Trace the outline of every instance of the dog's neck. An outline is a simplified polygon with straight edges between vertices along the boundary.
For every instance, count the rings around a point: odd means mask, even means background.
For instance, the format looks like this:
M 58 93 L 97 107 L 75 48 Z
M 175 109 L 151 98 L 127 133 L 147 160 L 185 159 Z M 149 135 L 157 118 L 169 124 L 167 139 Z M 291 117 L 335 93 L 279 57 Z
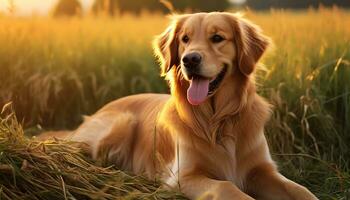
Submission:
M 223 136 L 227 136 L 236 137 L 230 133 L 234 126 L 234 122 L 245 109 L 247 105 L 249 96 L 255 94 L 255 86 L 253 81 L 248 77 L 238 73 L 225 78 L 217 92 L 200 105 L 196 106 L 189 104 L 186 97 L 186 92 L 188 83 L 183 80 L 172 79 L 178 81 L 176 84 L 171 83 L 172 94 L 176 99 L 176 109 L 182 121 L 191 129 L 196 136 L 207 141 L 212 144 L 215 144 L 220 141 Z

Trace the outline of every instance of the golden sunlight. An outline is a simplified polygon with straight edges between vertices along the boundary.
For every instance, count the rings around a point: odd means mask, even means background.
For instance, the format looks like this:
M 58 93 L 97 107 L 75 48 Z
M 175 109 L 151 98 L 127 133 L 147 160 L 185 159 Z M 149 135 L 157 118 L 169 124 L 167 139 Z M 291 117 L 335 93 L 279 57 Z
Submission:
M 6 0 L 0 0 L 0 12 L 9 14 L 22 15 L 44 15 L 48 14 L 52 7 L 56 4 L 58 0 Z M 81 2 L 83 6 L 83 8 L 86 8 L 90 6 L 92 2 L 92 0 L 81 0 Z

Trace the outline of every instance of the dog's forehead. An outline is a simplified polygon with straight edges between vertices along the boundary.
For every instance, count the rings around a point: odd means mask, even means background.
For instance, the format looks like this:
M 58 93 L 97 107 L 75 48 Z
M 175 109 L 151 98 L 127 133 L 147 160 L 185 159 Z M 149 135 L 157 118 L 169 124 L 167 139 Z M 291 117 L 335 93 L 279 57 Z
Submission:
M 215 32 L 222 31 L 227 32 L 231 30 L 231 26 L 228 19 L 226 15 L 222 13 L 218 13 L 214 12 L 216 13 L 198 13 L 189 15 L 185 21 L 184 21 L 182 29 L 186 32 L 192 33 L 196 31 L 197 29 L 198 31 Z

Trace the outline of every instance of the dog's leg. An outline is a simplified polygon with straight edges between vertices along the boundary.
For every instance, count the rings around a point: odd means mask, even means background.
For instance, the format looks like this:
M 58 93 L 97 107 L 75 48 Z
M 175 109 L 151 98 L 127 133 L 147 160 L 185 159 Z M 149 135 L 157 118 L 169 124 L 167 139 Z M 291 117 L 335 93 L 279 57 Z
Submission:
M 228 181 L 221 181 L 208 178 L 208 177 L 196 175 L 189 176 L 183 177 L 180 183 L 180 187 L 182 192 L 188 197 L 192 199 L 209 200 L 252 200 L 254 199 L 244 193 L 236 186 L 232 183 Z
M 302 186 L 286 178 L 279 173 L 274 165 L 269 163 L 267 163 L 258 166 L 251 170 L 247 178 L 247 185 L 248 193 L 258 199 L 271 200 L 318 200 L 309 190 Z

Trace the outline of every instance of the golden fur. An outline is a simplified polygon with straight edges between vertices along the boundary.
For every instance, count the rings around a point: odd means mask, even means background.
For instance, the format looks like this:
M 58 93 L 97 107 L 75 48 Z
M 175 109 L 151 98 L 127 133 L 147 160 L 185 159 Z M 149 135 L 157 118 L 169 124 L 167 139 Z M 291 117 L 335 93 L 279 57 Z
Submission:
M 71 133 L 64 132 L 59 135 L 72 140 L 87 143 L 94 159 L 106 158 L 123 169 L 138 174 L 145 174 L 151 178 L 159 177 L 171 187 L 180 190 L 190 199 L 249 199 L 312 200 L 317 198 L 305 188 L 287 179 L 279 174 L 270 154 L 264 134 L 264 126 L 271 113 L 269 104 L 257 94 L 252 76 L 256 64 L 270 43 L 269 39 L 263 35 L 257 26 L 235 14 L 213 12 L 215 13 L 202 13 L 174 16 L 168 29 L 155 39 L 154 46 L 155 52 L 160 61 L 162 74 L 169 82 L 172 95 L 158 94 L 143 94 L 126 97 L 110 103 L 93 115 L 87 118 L 79 128 Z M 182 57 L 191 52 L 199 52 L 203 59 L 199 75 L 213 79 L 227 66 L 228 70 L 218 88 L 202 104 L 195 106 L 190 104 L 186 98 L 186 91 L 189 86 L 190 80 L 181 62 Z M 214 34 L 219 34 L 225 40 L 214 44 L 209 38 Z M 185 35 L 189 38 L 189 42 L 180 41 Z M 45 136 L 55 136 L 52 132 Z

